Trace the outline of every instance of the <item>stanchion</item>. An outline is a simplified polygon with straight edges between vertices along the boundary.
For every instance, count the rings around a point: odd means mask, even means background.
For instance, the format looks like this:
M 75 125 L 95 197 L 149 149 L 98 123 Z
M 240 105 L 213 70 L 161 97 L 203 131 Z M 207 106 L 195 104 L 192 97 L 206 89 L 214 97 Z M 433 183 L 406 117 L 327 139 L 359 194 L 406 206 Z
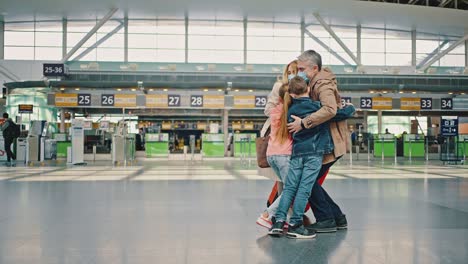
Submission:
M 384 138 L 380 138 L 381 142 L 381 160 L 383 164 L 384 161 L 384 157 L 385 159 L 384 152 Z
M 352 145 L 352 139 L 350 135 L 350 163 L 351 167 L 353 164 L 352 153 L 353 155 L 352 150 L 353 146 Z
M 370 163 L 370 138 L 368 137 L 367 151 L 368 153 L 367 152 L 368 156 L 368 163 Z
M 396 167 L 397 164 L 397 141 L 395 137 L 394 138 L 394 163 Z
M 247 136 L 248 150 L 248 164 L 250 168 L 251 165 L 251 135 L 247 135 L 248 137 Z
M 428 162 L 429 158 L 429 153 L 428 148 L 429 142 L 427 136 L 425 139 L 425 154 L 426 162 Z
M 409 161 L 411 165 L 412 162 L 412 143 L 411 145 L 412 139 L 409 137 L 408 136 L 409 140 Z

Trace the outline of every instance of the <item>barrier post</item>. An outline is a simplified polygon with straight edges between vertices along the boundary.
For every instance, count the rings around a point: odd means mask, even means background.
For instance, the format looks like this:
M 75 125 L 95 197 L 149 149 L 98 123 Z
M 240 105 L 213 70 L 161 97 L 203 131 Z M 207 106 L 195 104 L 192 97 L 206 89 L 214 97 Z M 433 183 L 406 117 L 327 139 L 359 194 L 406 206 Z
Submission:
M 425 154 L 426 162 L 428 162 L 429 158 L 428 146 L 429 142 L 428 138 L 426 136 L 425 141 L 425 152 L 426 152 Z
M 248 164 L 250 168 L 251 165 L 251 135 L 249 134 L 247 138 L 248 146 Z
M 368 143 L 367 145 L 368 163 L 370 163 L 370 139 L 369 136 L 367 140 L 368 140 L 367 144 Z
M 409 161 L 411 165 L 412 162 L 412 143 L 411 145 L 412 139 L 409 137 L 408 136 L 409 140 Z
M 381 160 L 383 164 L 384 161 L 384 157 L 385 159 L 384 154 L 384 138 L 380 138 L 381 142 Z
M 353 161 L 352 154 L 353 154 L 352 151 L 353 146 L 352 143 L 352 139 L 350 135 L 350 165 L 352 166 L 353 165 Z
M 397 164 L 397 140 L 395 136 L 394 138 L 394 161 L 396 167 Z

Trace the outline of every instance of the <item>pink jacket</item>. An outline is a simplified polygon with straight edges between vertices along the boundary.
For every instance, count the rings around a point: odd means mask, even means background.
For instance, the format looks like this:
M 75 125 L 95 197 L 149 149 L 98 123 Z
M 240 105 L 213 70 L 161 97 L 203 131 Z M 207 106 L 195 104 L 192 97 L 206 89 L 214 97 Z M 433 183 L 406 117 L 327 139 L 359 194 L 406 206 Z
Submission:
M 270 110 L 271 127 L 271 131 L 266 154 L 267 156 L 278 155 L 291 155 L 292 151 L 292 139 L 289 135 L 288 140 L 286 140 L 282 145 L 279 140 L 276 140 L 276 134 L 280 127 L 281 123 L 281 115 L 283 111 L 283 103 L 279 102 L 278 105 Z

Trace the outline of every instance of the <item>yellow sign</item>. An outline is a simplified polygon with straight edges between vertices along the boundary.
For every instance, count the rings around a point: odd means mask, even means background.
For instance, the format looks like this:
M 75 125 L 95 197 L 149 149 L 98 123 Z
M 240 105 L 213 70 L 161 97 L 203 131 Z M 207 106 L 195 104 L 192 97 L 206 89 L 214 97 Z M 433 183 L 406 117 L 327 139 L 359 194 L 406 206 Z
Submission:
M 234 96 L 234 108 L 255 108 L 255 96 L 253 95 L 237 95 L 239 96 Z
M 134 94 L 115 94 L 115 99 L 114 106 L 117 107 L 136 107 L 136 95 Z
M 62 107 L 73 107 L 78 105 L 77 96 L 77 94 L 61 94 L 57 93 L 56 95 L 55 93 L 55 106 Z
M 372 98 L 372 109 L 381 110 L 391 110 L 392 108 L 392 98 L 388 97 L 376 97 Z
M 419 98 L 401 98 L 401 104 L 400 109 L 403 110 L 419 110 L 421 109 L 420 105 L 422 104 L 420 103 L 421 99 Z
M 224 95 L 204 95 L 203 98 L 203 107 L 206 108 L 224 108 Z
M 150 95 L 146 95 L 146 107 L 156 107 L 160 108 L 164 107 L 164 108 L 168 106 L 168 98 L 167 94 L 154 94 Z
M 244 129 L 247 130 L 253 130 L 254 126 L 253 122 L 245 122 L 244 125 Z
M 232 129 L 235 130 L 240 130 L 242 129 L 242 125 L 240 121 L 236 121 L 232 122 Z

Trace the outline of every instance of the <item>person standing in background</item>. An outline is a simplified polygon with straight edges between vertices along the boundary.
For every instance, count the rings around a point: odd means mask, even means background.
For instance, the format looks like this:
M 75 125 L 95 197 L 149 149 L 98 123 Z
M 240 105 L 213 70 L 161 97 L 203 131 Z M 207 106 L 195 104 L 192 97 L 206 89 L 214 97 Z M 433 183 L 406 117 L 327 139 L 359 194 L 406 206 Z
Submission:
M 16 124 L 13 122 L 8 113 L 4 113 L 3 116 L 4 120 L 2 124 L 1 125 L 1 129 L 3 134 L 4 140 L 4 146 L 7 156 L 7 166 L 11 166 L 11 159 L 16 160 L 16 156 L 11 150 L 11 146 L 15 138 L 15 128 Z

